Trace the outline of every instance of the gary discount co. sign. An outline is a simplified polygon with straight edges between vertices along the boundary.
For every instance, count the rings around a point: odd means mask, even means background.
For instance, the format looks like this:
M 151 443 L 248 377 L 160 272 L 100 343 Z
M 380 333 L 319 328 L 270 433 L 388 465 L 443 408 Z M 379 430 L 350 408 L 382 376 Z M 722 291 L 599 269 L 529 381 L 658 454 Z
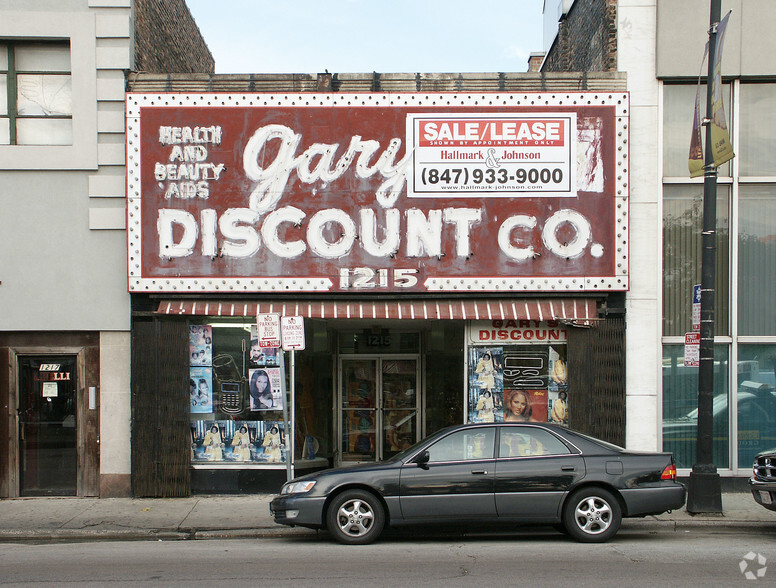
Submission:
M 271 95 L 181 94 L 127 94 L 129 285 L 130 291 L 331 292 L 458 292 L 623 290 L 628 288 L 628 94 L 579 93 L 574 95 L 322 94 Z

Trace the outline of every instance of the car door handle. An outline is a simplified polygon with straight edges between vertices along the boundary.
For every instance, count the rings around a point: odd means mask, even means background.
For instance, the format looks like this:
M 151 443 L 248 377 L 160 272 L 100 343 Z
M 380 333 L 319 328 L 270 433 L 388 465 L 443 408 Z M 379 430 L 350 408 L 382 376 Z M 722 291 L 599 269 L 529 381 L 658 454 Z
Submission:
M 574 471 L 576 470 L 575 466 L 567 465 L 563 466 L 561 466 L 561 470 L 564 471 Z
M 472 470 L 471 473 L 475 475 L 483 475 L 487 474 L 487 470 Z

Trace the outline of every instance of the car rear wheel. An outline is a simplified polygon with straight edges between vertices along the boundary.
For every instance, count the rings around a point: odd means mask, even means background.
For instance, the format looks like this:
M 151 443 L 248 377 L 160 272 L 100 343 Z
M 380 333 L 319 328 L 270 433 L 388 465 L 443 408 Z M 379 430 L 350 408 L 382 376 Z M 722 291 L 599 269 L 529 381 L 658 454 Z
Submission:
M 382 531 L 384 524 L 384 511 L 381 503 L 375 495 L 365 491 L 357 490 L 350 490 L 335 497 L 329 506 L 327 513 L 327 526 L 328 530 L 338 542 L 345 544 L 368 544 L 376 540 Z
M 564 506 L 563 521 L 565 527 L 570 536 L 581 542 L 605 542 L 615 535 L 619 529 L 622 517 L 621 509 L 617 498 L 607 491 L 601 488 L 584 488 L 572 494 Z

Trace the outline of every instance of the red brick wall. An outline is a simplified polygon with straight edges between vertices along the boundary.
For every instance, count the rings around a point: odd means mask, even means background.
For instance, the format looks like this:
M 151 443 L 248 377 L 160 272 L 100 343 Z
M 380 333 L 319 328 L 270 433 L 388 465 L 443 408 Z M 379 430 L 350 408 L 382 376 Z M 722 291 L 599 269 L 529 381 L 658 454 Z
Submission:
M 184 0 L 135 0 L 134 18 L 135 26 L 135 71 L 154 73 L 214 73 L 214 60 Z
M 547 54 L 542 70 L 546 72 L 574 72 L 595 71 L 612 72 L 617 71 L 617 61 L 616 57 L 617 45 L 616 10 L 617 4 L 616 0 L 576 0 L 564 20 L 559 23 L 559 30 L 555 42 Z

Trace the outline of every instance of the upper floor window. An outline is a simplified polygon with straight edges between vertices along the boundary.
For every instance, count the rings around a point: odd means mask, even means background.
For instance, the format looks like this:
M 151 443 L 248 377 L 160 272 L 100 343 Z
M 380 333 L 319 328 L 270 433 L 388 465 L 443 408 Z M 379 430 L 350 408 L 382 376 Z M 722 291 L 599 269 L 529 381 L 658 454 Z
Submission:
M 73 144 L 70 47 L 68 42 L 21 42 L 0 40 L 0 144 L 13 145 L 69 145 Z

